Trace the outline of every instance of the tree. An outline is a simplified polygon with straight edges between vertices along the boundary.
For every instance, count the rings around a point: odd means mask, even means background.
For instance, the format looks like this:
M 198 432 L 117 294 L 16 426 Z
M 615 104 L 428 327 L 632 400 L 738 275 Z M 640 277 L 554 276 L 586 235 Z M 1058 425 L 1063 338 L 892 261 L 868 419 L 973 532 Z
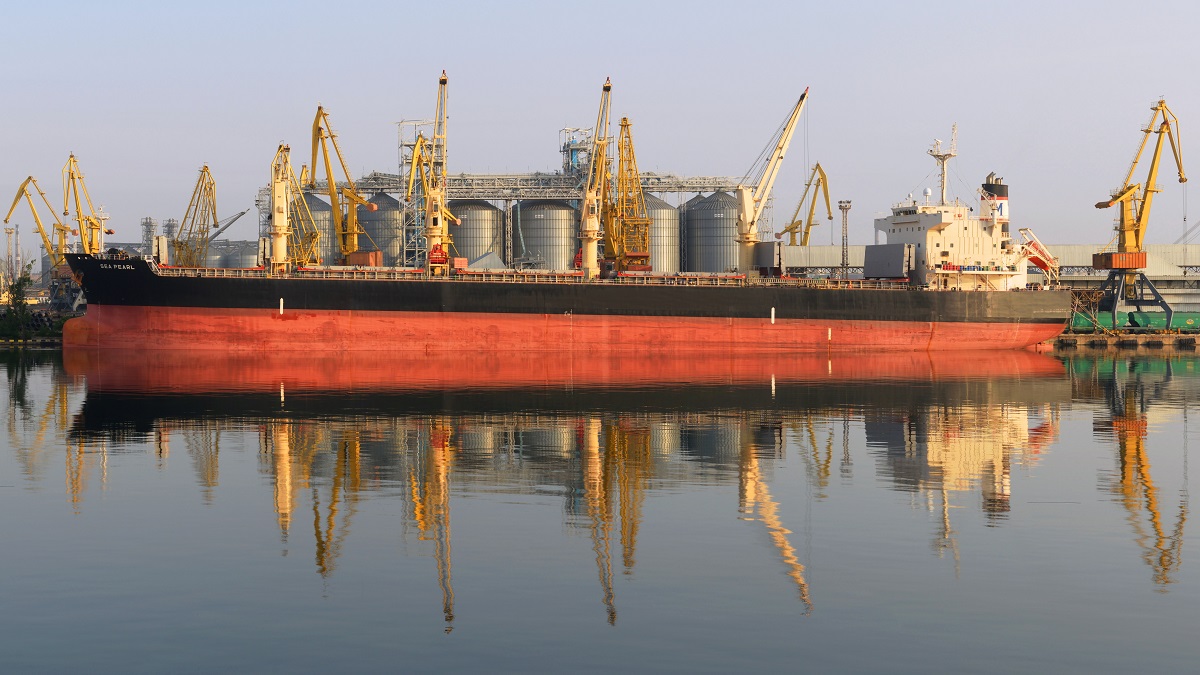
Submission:
M 31 273 L 32 263 L 28 263 L 21 271 L 19 275 L 10 284 L 8 290 L 8 301 L 3 318 L 0 322 L 0 335 L 7 338 L 18 338 L 23 339 L 27 337 L 31 325 L 32 313 L 27 302 L 27 292 L 32 283 Z

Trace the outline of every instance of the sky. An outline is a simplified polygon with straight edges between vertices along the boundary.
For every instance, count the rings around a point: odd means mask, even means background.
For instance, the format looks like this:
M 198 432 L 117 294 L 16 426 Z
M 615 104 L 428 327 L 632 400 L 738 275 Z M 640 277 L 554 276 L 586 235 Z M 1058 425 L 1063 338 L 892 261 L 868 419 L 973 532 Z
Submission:
M 1160 2 L 1141 10 L 1127 3 L 1109 2 L 706 2 L 404 2 L 47 2 L 6 6 L 0 65 L 5 134 L 0 135 L 0 198 L 5 206 L 27 175 L 34 175 L 55 205 L 62 204 L 62 167 L 74 152 L 93 200 L 110 215 L 111 241 L 139 241 L 141 218 L 183 218 L 201 166 L 207 164 L 216 181 L 220 217 L 252 207 L 280 141 L 292 145 L 294 163 L 306 162 L 316 105 L 324 105 L 355 178 L 372 171 L 397 172 L 397 121 L 432 117 L 441 70 L 449 75 L 448 161 L 450 173 L 516 173 L 559 169 L 559 129 L 593 124 L 605 78 L 612 77 L 612 119 L 629 116 L 640 170 L 685 175 L 745 175 L 806 87 L 811 95 L 773 192 L 775 225 L 793 212 L 815 161 L 827 171 L 832 200 L 851 200 L 850 242 L 873 243 L 873 220 L 910 194 L 938 188 L 935 161 L 926 154 L 935 138 L 947 142 L 956 123 L 958 156 L 950 162 L 950 196 L 972 201 L 986 174 L 994 171 L 1009 184 L 1013 227 L 1031 227 L 1045 243 L 1108 243 L 1116 213 L 1093 206 L 1122 183 L 1154 103 L 1163 97 L 1180 119 L 1184 168 L 1192 161 L 1188 133 L 1200 115 L 1200 3 Z M 1163 160 L 1147 243 L 1173 243 L 1200 215 L 1188 212 L 1186 191 L 1169 156 Z M 21 226 L 22 249 L 33 250 L 37 240 L 27 207 L 19 206 L 11 220 Z M 256 237 L 255 210 L 227 232 L 234 240 Z M 840 228 L 822 224 L 812 237 L 815 244 L 840 243 Z

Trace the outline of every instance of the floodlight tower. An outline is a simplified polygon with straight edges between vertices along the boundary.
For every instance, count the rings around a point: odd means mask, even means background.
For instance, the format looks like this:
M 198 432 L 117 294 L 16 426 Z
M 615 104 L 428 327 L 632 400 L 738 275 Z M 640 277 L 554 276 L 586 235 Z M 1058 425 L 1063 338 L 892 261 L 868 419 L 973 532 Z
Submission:
M 851 200 L 839 200 L 838 207 L 842 215 L 842 239 L 841 262 L 841 279 L 849 279 L 848 268 L 848 213 L 851 208 Z

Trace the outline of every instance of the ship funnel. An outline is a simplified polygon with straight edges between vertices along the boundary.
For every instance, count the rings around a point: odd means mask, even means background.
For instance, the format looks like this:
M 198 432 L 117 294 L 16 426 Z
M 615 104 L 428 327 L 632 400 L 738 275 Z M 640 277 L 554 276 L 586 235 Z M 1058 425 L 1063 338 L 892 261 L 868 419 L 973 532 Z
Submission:
M 1007 231 L 1010 218 L 1008 199 L 1008 186 L 1003 183 L 1003 179 L 992 172 L 987 177 L 981 187 L 981 211 L 980 220 L 985 226 L 994 224 L 998 224 L 1002 226 L 1003 231 Z

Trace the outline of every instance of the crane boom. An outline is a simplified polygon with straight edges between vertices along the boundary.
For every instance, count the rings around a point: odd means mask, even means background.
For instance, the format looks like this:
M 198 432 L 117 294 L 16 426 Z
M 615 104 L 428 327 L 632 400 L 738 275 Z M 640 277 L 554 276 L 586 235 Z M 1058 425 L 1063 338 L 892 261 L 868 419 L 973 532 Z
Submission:
M 599 276 L 598 243 L 611 217 L 610 194 L 611 174 L 607 152 L 609 125 L 609 113 L 612 86 L 610 78 L 606 78 L 602 91 L 601 101 L 595 125 L 592 130 L 592 141 L 581 213 L 580 229 L 581 253 L 580 267 L 584 277 L 590 279 Z
M 3 223 L 8 224 L 17 206 L 24 196 L 29 206 L 44 247 L 51 261 L 53 267 L 60 267 L 65 261 L 64 253 L 68 250 L 67 238 L 68 229 L 57 216 L 46 195 L 33 176 L 28 176 L 21 185 L 5 218 Z M 30 184 L 38 192 L 54 220 L 53 227 L 53 238 L 47 232 L 41 219 L 29 188 Z
M 783 158 L 790 144 L 796 126 L 806 102 L 809 91 L 807 87 L 794 107 L 775 142 L 773 149 L 767 157 L 762 173 L 753 185 L 737 185 L 736 192 L 738 205 L 737 228 L 737 240 L 739 244 L 739 269 L 744 271 L 753 266 L 754 245 L 759 241 L 758 222 L 765 208 Z
M 1179 127 L 1178 119 L 1163 100 L 1159 100 L 1152 108 L 1151 118 L 1142 130 L 1143 136 L 1121 187 L 1112 194 L 1111 198 L 1097 203 L 1095 207 L 1102 209 L 1121 204 L 1118 220 L 1118 253 L 1142 253 L 1154 195 L 1160 191 L 1156 183 L 1165 143 L 1169 142 L 1178 172 L 1178 182 L 1185 183 L 1187 179 L 1182 164 L 1182 158 L 1178 141 Z M 1157 134 L 1145 184 L 1133 183 L 1133 177 L 1151 134 Z
M 343 258 L 359 250 L 358 235 L 365 233 L 358 222 L 356 205 L 362 205 L 369 211 L 375 211 L 377 206 L 362 198 L 359 194 L 330 124 L 328 113 L 319 104 L 312 128 L 312 172 L 306 185 L 310 189 L 315 189 L 318 155 L 323 161 L 335 233 L 338 238 L 339 248 Z M 328 146 L 332 146 L 345 179 L 340 195 L 335 181 L 332 161 Z
M 790 246 L 797 246 L 796 233 L 802 226 L 801 246 L 809 246 L 812 229 L 816 223 L 815 216 L 818 196 L 823 196 L 828 220 L 832 221 L 833 217 L 826 173 L 818 162 L 814 166 L 800 200 L 797 205 L 788 225 L 775 235 L 778 240 L 785 234 L 790 236 Z M 811 190 L 813 195 L 805 219 L 800 218 L 801 212 Z M 815 186 L 820 192 L 813 190 Z

